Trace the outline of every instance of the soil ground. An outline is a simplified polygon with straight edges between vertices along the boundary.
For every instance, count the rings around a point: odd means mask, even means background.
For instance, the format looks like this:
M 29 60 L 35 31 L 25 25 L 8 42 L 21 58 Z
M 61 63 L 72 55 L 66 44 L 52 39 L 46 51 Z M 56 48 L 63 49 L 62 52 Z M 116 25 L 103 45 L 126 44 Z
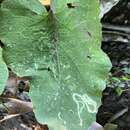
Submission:
M 113 123 L 117 125 L 117 129 L 115 130 L 130 130 L 130 14 L 129 16 L 130 8 L 130 0 L 120 0 L 120 2 L 110 11 L 104 16 L 102 20 L 103 30 L 103 36 L 102 49 L 107 53 L 111 60 L 113 67 L 111 70 L 112 75 L 110 75 L 110 80 L 106 88 L 103 92 L 102 97 L 102 104 L 99 109 L 97 116 L 97 122 L 104 126 L 107 123 Z

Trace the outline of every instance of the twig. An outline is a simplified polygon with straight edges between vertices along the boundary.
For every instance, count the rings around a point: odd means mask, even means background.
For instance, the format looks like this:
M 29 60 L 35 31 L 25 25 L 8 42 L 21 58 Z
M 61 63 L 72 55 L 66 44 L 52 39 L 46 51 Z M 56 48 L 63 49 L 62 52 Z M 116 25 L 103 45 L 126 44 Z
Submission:
M 124 109 L 117 113 L 112 117 L 111 116 L 110 120 L 107 122 L 110 123 L 117 119 L 121 116 L 127 112 L 128 112 L 128 107 Z
M 103 30 L 103 34 L 104 34 L 117 35 L 130 38 L 130 34 L 125 33 L 117 31 L 107 30 L 109 31 Z
M 124 32 L 130 34 L 130 26 L 125 26 L 121 25 L 123 26 L 118 25 L 114 25 L 105 23 L 103 23 L 102 27 L 103 25 L 103 29 L 108 29 L 106 30 L 110 29 L 108 30 L 113 30 L 121 32 Z
M 6 116 L 1 120 L 0 121 L 1 124 L 2 122 L 12 118 L 15 117 L 19 116 L 21 114 L 11 114 L 13 115 L 8 115 Z
M 33 106 L 31 102 L 27 102 L 12 98 L 0 98 L 6 103 L 4 103 L 6 107 L 7 107 L 9 111 L 8 110 L 9 114 L 17 114 L 29 112 L 33 110 Z

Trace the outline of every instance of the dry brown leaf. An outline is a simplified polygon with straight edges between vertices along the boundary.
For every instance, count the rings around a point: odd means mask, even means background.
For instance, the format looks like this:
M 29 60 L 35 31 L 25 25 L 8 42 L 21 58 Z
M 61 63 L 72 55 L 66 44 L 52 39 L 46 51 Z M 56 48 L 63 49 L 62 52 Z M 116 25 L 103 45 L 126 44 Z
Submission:
M 51 4 L 51 0 L 39 0 L 43 5 L 48 6 L 49 5 L 50 6 Z
M 16 98 L 18 93 L 20 92 L 18 91 L 23 92 L 21 91 L 29 92 L 30 87 L 30 83 L 29 82 L 31 79 L 31 77 L 27 76 L 23 77 L 19 77 L 14 73 L 11 71 L 10 71 L 8 80 L 7 81 L 5 89 L 3 92 L 2 96 L 4 97 L 11 98 Z
M 39 125 L 41 124 L 37 125 L 34 129 L 35 130 L 49 130 L 47 126 L 48 125 Z
M 1 98 L 1 100 L 5 102 L 4 104 L 8 109 L 8 114 L 21 114 L 25 113 L 30 112 L 33 110 L 33 106 L 31 102 L 27 102 L 19 100 L 20 99 L 8 98 Z
M 9 119 L 19 116 L 21 114 L 13 114 L 5 116 L 1 121 L 0 119 L 0 123 L 1 123 Z

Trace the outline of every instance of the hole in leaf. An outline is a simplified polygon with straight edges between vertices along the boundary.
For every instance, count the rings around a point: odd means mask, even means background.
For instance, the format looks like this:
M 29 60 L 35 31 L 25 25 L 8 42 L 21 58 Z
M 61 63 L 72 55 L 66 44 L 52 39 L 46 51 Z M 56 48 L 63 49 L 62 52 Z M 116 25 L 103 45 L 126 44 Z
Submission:
M 11 73 L 12 70 L 11 67 L 8 67 L 8 69 Z
M 87 54 L 87 59 L 91 59 L 92 57 L 88 55 Z
M 3 48 L 4 46 L 4 45 L 0 39 L 0 47 Z
M 49 67 L 45 68 L 38 68 L 39 71 L 47 70 L 45 71 L 51 71 L 51 68 Z
M 77 6 L 72 3 L 67 3 L 68 8 L 75 8 Z
M 87 35 L 90 37 L 92 37 L 92 34 L 88 31 L 87 30 Z
M 48 67 L 48 69 L 46 70 L 50 71 L 52 70 Z
M 46 5 L 45 7 L 48 13 L 51 9 L 50 5 Z

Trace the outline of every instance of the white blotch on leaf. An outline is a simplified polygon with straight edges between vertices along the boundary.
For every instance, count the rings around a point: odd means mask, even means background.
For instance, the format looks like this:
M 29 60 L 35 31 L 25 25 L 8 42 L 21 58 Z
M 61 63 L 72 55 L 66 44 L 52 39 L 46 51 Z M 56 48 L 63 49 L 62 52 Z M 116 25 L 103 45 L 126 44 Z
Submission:
M 88 112 L 91 113 L 96 113 L 97 111 L 97 103 L 88 96 L 87 94 L 81 95 L 77 93 L 74 93 L 72 97 L 73 97 L 73 99 L 75 102 L 77 106 L 78 117 L 79 117 L 80 122 L 80 126 L 84 125 L 83 124 L 83 121 L 81 117 L 81 115 L 83 111 L 83 110 L 87 108 Z
M 71 77 L 69 74 L 66 78 L 65 76 L 65 80 L 69 80 Z

